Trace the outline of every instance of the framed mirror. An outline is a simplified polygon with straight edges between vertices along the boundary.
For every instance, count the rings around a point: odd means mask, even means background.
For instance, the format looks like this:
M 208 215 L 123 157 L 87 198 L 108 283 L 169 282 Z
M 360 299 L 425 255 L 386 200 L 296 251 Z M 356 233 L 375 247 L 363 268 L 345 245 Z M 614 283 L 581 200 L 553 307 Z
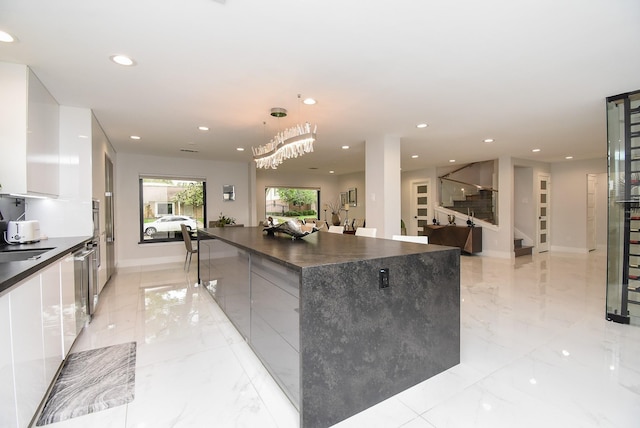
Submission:
M 223 185 L 223 201 L 227 202 L 228 201 L 235 201 L 235 189 L 234 185 Z
M 352 188 L 348 190 L 347 195 L 348 201 L 347 203 L 351 206 L 357 206 L 357 190 L 356 188 Z

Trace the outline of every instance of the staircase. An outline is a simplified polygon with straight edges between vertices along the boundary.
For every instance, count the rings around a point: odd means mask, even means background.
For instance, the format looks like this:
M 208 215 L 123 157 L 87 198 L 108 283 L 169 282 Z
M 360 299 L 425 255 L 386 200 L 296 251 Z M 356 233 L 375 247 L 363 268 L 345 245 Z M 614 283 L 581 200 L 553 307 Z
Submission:
M 523 246 L 522 243 L 523 239 L 519 238 L 520 239 L 514 239 L 514 248 L 515 256 L 517 257 L 527 255 L 531 255 L 533 246 Z
M 454 206 L 444 207 L 464 214 L 472 211 L 474 218 L 494 224 L 493 211 L 493 204 L 491 191 L 485 190 L 479 190 L 478 194 L 466 195 L 464 200 L 453 200 Z

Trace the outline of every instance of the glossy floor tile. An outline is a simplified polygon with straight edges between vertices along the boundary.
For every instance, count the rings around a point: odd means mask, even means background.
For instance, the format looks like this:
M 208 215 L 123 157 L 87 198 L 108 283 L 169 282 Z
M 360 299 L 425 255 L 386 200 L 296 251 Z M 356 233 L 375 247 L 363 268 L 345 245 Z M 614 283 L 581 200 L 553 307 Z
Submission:
M 554 427 L 615 427 L 640 426 L 640 328 L 605 321 L 605 291 L 606 253 L 597 251 L 587 254 L 546 253 L 506 260 L 477 256 L 461 257 L 461 364 L 452 368 L 336 425 L 341 428 L 379 427 L 383 428 Z M 195 268 L 187 276 L 178 264 L 120 270 L 102 292 L 98 312 L 72 351 L 97 348 L 136 340 L 137 352 L 135 400 L 124 406 L 54 424 L 49 427 L 232 427 L 298 427 L 297 412 L 229 321 L 203 288 L 195 287 Z

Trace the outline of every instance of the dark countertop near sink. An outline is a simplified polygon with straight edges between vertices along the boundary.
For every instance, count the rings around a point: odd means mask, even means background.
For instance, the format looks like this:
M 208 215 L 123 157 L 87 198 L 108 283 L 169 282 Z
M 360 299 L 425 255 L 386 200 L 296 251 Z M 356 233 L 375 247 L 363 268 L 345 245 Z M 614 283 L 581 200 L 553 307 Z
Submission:
M 389 257 L 432 252 L 458 250 L 457 248 L 437 245 L 411 243 L 386 239 L 365 237 L 345 234 L 337 234 L 325 232 L 318 232 L 308 235 L 302 239 L 292 240 L 290 236 L 282 233 L 270 236 L 260 227 L 222 227 L 216 228 L 197 229 L 200 234 L 219 239 L 248 251 L 260 254 L 276 262 L 297 270 L 307 267 L 318 266 Z
M 83 247 L 92 237 L 79 237 L 51 238 L 34 243 L 28 244 L 8 245 L 0 248 L 1 251 L 10 251 L 31 250 L 49 248 L 54 248 L 42 254 L 42 256 L 36 260 L 29 260 L 0 263 L 0 296 L 6 293 L 16 284 L 47 266 L 60 259 L 69 253 L 74 252 Z

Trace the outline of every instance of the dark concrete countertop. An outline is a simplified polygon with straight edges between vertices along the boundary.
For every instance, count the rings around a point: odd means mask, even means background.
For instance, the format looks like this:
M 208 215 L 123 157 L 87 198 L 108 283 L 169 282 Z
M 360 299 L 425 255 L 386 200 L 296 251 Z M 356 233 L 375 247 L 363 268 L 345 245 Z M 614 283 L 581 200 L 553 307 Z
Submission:
M 42 256 L 36 260 L 29 260 L 0 263 L 0 296 L 9 291 L 11 287 L 68 254 L 82 248 L 92 237 L 67 237 L 65 238 L 51 238 L 30 244 L 9 245 L 1 248 L 4 251 L 14 251 L 53 248 L 53 249 L 42 254 Z
M 458 248 L 436 245 L 411 243 L 377 238 L 363 237 L 345 234 L 337 234 L 325 232 L 317 232 L 300 239 L 292 240 L 290 236 L 282 233 L 270 236 L 260 227 L 223 227 L 215 228 L 198 229 L 199 234 L 215 238 L 234 245 L 244 250 L 260 254 L 276 262 L 297 270 L 307 267 L 335 264 L 389 257 L 432 252 L 459 250 Z

